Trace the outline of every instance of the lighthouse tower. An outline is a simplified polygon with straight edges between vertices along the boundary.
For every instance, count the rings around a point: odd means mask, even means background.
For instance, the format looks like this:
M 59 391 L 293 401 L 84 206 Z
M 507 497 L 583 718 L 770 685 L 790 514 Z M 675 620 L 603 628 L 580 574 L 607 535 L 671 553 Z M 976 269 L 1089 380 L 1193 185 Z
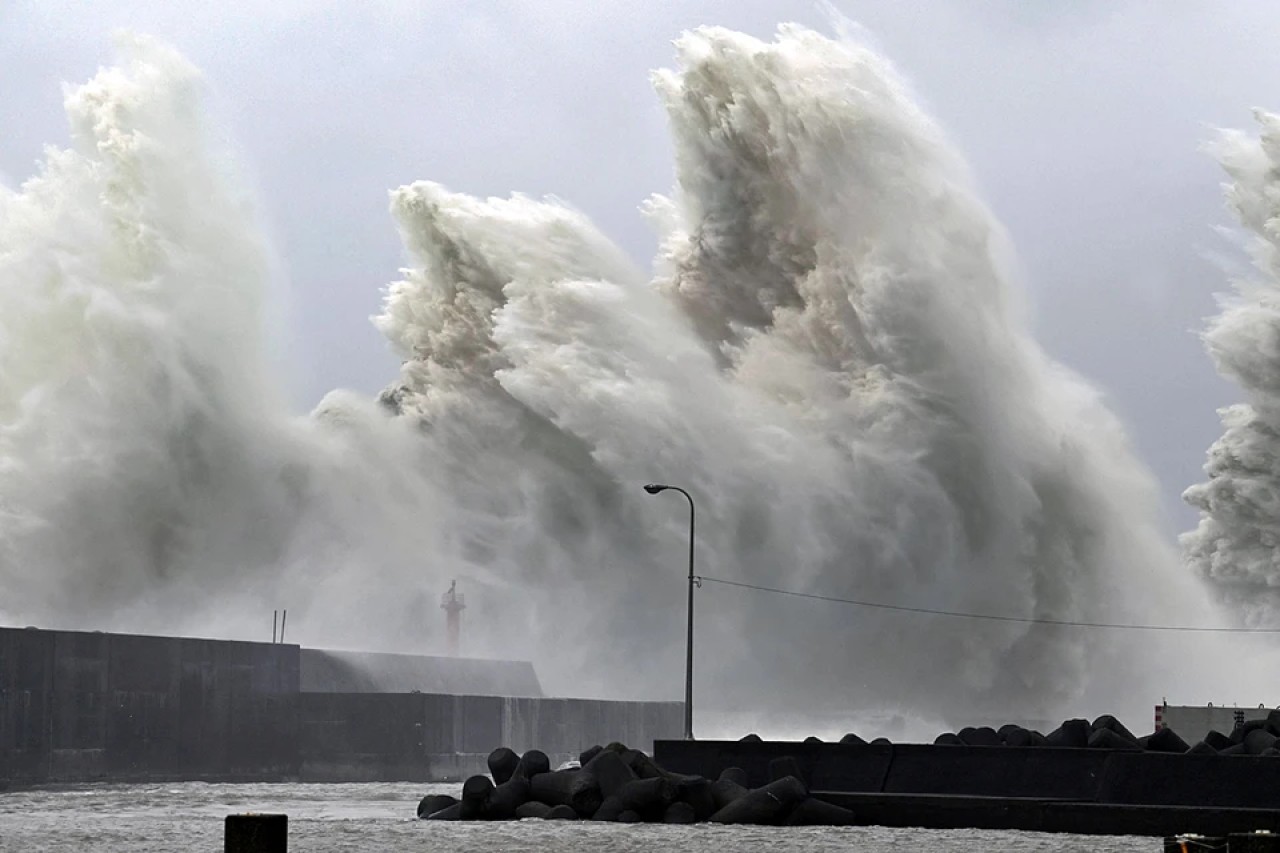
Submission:
M 453 580 L 449 589 L 442 597 L 441 607 L 446 611 L 447 619 L 447 646 L 449 655 L 455 657 L 459 655 L 460 639 L 460 614 L 465 608 L 465 600 L 463 595 L 456 593 L 456 580 Z

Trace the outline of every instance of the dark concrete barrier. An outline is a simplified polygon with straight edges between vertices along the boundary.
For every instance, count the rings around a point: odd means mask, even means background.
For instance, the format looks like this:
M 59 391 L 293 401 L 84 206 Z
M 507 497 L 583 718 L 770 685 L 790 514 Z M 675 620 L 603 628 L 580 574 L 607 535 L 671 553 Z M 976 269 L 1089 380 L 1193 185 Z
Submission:
M 1105 729 L 1112 732 L 1124 740 L 1133 743 L 1137 743 L 1138 738 L 1113 715 L 1102 715 L 1094 720 L 1090 727 L 1094 732 Z
M 517 819 L 547 819 L 552 807 L 540 802 L 534 800 L 530 800 L 517 808 L 515 815 Z
M 433 814 L 458 803 L 457 799 L 449 795 L 426 795 L 421 800 L 417 810 L 417 814 L 420 819 L 424 819 Z
M 957 734 L 958 738 L 966 745 L 975 746 L 997 746 L 1002 745 L 1003 741 L 997 732 L 990 727 L 970 727 L 962 728 Z
M 521 757 L 516 767 L 514 775 L 527 780 L 540 773 L 550 772 L 551 768 L 549 758 L 544 752 L 535 749 L 526 751 Z
M 21 784 L 82 781 L 213 780 L 262 780 L 295 778 L 298 771 L 298 646 L 68 631 L 0 628 L 0 777 Z
M 457 821 L 462 819 L 463 807 L 463 803 L 459 802 L 440 810 L 429 814 L 426 819 L 434 821 Z
M 711 784 L 711 796 L 713 807 L 713 812 L 723 808 L 732 802 L 746 795 L 749 789 L 730 778 L 722 778 Z
M 889 793 L 947 794 L 998 797 L 1036 797 L 1066 799 L 1092 799 L 1108 753 L 1096 750 L 1056 749 L 1048 747 L 1021 749 L 1005 747 L 938 747 L 927 745 L 898 744 L 892 747 L 891 759 L 880 790 Z M 846 790 L 835 785 L 820 784 L 815 780 L 813 787 L 823 790 Z
M 1258 830 L 1280 832 L 1280 810 L 1168 806 L 1143 806 L 1030 799 L 921 795 L 819 792 L 816 797 L 851 810 L 856 816 L 858 824 L 939 829 L 1007 829 L 1092 835 L 1122 835 L 1167 836 L 1183 833 L 1217 835 Z
M 514 819 L 518 808 L 530 800 L 531 796 L 531 785 L 528 780 L 516 777 L 509 780 L 495 787 L 489 797 L 486 818 L 490 820 L 507 820 Z
M 1215 730 L 1209 730 L 1202 740 L 1216 751 L 1221 751 L 1231 746 L 1232 742 L 1229 736 Z
M 717 810 L 716 799 L 712 790 L 713 782 L 702 777 L 680 777 L 675 780 L 677 791 L 677 800 L 690 806 L 693 811 L 696 821 L 704 821 Z
M 1148 738 L 1146 748 L 1151 751 L 1174 753 L 1186 753 L 1191 747 L 1172 729 L 1164 728 L 1158 730 Z
M 855 825 L 858 817 L 850 810 L 811 796 L 800 802 L 791 812 L 786 821 L 789 826 L 836 826 Z
M 712 823 L 762 825 L 776 825 L 784 823 L 791 813 L 808 795 L 805 785 L 795 777 L 789 776 L 774 781 L 735 800 L 713 814 L 709 819 Z
M 580 769 L 554 771 L 537 775 L 531 781 L 531 798 L 553 807 L 562 805 L 572 807 L 577 814 L 593 814 L 601 805 L 603 798 L 593 779 Z
M 768 769 L 769 782 L 773 782 L 791 775 L 805 782 L 807 775 L 798 762 L 791 754 L 774 758 L 769 762 Z
M 665 811 L 662 822 L 668 824 L 692 824 L 698 822 L 699 819 L 693 806 L 685 802 L 674 802 Z
M 500 747 L 489 754 L 487 764 L 490 774 L 495 784 L 501 785 L 506 782 L 513 776 L 520 761 L 519 757 L 512 749 L 505 747 Z
M 1109 757 L 1098 786 L 1096 799 L 1101 802 L 1141 805 L 1162 805 L 1272 809 L 1280 808 L 1280 762 L 1270 757 L 1145 753 L 1116 753 Z
M 226 816 L 224 834 L 224 853 L 287 853 L 288 819 L 286 814 L 238 814 Z
M 477 775 L 467 779 L 463 786 L 460 801 L 459 819 L 466 821 L 481 820 L 488 818 L 489 800 L 495 787 L 489 776 Z
M 1109 728 L 1099 728 L 1092 731 L 1088 740 L 1088 747 L 1094 749 L 1122 750 L 1141 751 L 1143 747 L 1138 744 L 1137 739 L 1129 739 Z
M 551 769 L 549 753 L 556 755 L 556 764 L 580 753 L 603 733 L 582 731 L 550 723 L 555 714 L 566 713 L 569 720 L 591 717 L 597 726 L 614 718 L 630 725 L 646 746 L 656 737 L 676 735 L 683 727 L 680 703 L 611 702 L 592 700 L 503 699 L 499 697 L 465 697 L 422 694 L 340 694 L 304 693 L 300 695 L 302 781 L 458 781 L 485 768 L 485 757 L 490 755 L 496 742 L 520 749 L 537 743 L 524 734 L 517 740 L 507 740 L 501 733 L 542 728 L 556 733 L 556 740 L 539 744 L 547 753 L 529 749 L 514 772 L 531 776 Z M 449 769 L 438 759 L 452 755 L 480 757 Z M 634 721 L 652 716 L 665 728 L 636 729 Z M 503 751 L 501 758 L 509 763 L 510 757 Z
M 1051 831 L 1158 835 L 1182 832 L 1224 833 L 1251 829 L 1280 829 L 1280 761 L 1267 756 L 1141 752 L 1133 750 L 896 745 L 886 747 L 766 742 L 679 741 L 659 741 L 654 759 L 670 771 L 715 777 L 727 767 L 745 767 L 750 783 L 758 788 L 774 760 L 788 756 L 811 777 L 811 788 L 818 798 L 853 809 L 860 823 L 945 828 L 1012 828 Z M 1259 742 L 1267 732 L 1255 725 L 1232 748 L 1244 752 L 1251 736 Z M 1107 831 L 1085 824 L 1098 819 Z
M 1280 853 L 1280 836 L 1273 833 L 1255 831 L 1247 833 L 1233 833 L 1228 835 L 1226 849 L 1231 853 Z
M 661 740 L 655 743 L 654 762 L 669 771 L 717 779 L 726 768 L 740 768 L 746 777 L 733 780 L 747 788 L 758 788 L 770 782 L 769 763 L 778 758 L 793 758 L 807 783 L 815 789 L 862 791 L 881 791 L 897 746 L 876 744 L 805 743 L 752 741 L 703 741 Z
M 882 745 L 808 744 L 788 742 L 698 741 L 659 741 L 655 748 L 655 762 L 672 771 L 717 779 L 725 768 L 740 767 L 746 772 L 745 787 L 756 788 L 770 782 L 769 765 L 776 759 L 790 759 L 813 790 L 1039 797 L 1065 799 L 1092 799 L 1110 752 L 1106 750 L 951 746 L 915 744 Z
M 583 776 L 590 779 L 592 784 L 599 788 L 602 796 L 606 798 L 613 796 L 621 787 L 638 778 L 631 766 L 625 761 L 621 753 L 606 748 L 581 767 Z
M 1092 730 L 1090 723 L 1082 719 L 1065 720 L 1058 728 L 1046 735 L 1047 746 L 1070 748 L 1082 748 L 1087 746 Z
M 523 749 L 536 744 L 556 755 L 557 763 L 593 744 L 615 736 L 647 749 L 655 738 L 676 736 L 682 729 L 683 704 L 398 693 L 300 693 L 299 648 L 292 645 L 65 631 L 0 628 L 0 786 L 92 781 L 428 781 L 464 778 L 484 768 L 484 758 L 496 743 Z

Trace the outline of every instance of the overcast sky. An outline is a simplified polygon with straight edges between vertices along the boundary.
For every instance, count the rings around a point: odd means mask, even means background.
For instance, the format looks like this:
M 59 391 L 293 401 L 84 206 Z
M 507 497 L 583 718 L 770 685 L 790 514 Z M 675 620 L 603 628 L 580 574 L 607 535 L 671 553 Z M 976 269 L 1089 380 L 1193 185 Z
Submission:
M 375 392 L 393 378 L 398 363 L 368 320 L 403 259 L 387 210 L 387 189 L 420 178 L 475 194 L 556 194 L 583 210 L 645 266 L 655 243 L 636 206 L 672 184 L 671 147 L 647 71 L 671 64 L 671 40 L 692 25 L 721 24 L 766 38 L 781 21 L 797 21 L 831 32 L 822 8 L 810 2 L 427 2 L 181 2 L 0 0 L 0 173 L 11 185 L 33 173 L 43 145 L 67 140 L 59 86 L 84 80 L 112 58 L 110 32 L 120 26 L 152 34 L 176 46 L 205 71 L 216 95 L 214 108 L 241 150 L 287 279 L 271 333 L 292 401 L 302 412 L 335 386 Z M 1214 410 L 1239 396 L 1216 376 L 1195 335 L 1227 281 L 1222 265 L 1232 246 L 1212 229 L 1230 221 L 1220 198 L 1220 171 L 1199 148 L 1217 126 L 1248 127 L 1251 107 L 1280 107 L 1280 8 L 1271 2 L 1037 0 L 837 2 L 835 6 L 866 29 L 873 42 L 895 62 L 973 166 L 986 199 L 1013 235 L 1040 342 L 1050 353 L 1100 385 L 1160 481 L 1173 529 L 1191 527 L 1196 516 L 1180 504 L 1180 491 L 1199 477 L 1205 450 L 1220 432 Z

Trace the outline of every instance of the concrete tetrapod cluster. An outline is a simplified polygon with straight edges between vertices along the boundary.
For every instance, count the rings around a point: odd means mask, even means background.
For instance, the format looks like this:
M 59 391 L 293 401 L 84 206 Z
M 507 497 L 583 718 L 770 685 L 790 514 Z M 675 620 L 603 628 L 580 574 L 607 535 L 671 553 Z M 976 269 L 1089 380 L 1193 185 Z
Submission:
M 1115 716 L 1103 715 L 1092 722 L 1082 719 L 1068 720 L 1048 735 L 1012 724 L 1003 726 L 998 731 L 989 727 L 965 728 L 955 733 L 944 733 L 934 740 L 935 745 L 1004 746 L 1034 747 L 1044 746 L 1112 749 L 1172 753 L 1271 756 L 1280 756 L 1280 710 L 1273 711 L 1264 719 L 1249 720 L 1237 725 L 1229 736 L 1211 729 L 1202 741 L 1190 745 L 1172 729 L 1162 728 L 1147 736 L 1135 737 Z
M 465 780 L 459 800 L 447 795 L 428 795 L 418 804 L 418 818 L 433 820 L 587 819 L 600 821 L 688 824 L 706 821 L 725 824 L 799 825 L 848 825 L 855 819 L 851 811 L 811 797 L 796 767 L 784 760 L 771 767 L 771 782 L 757 789 L 747 789 L 745 772 L 738 768 L 726 768 L 716 780 L 669 772 L 656 765 L 646 753 L 613 742 L 606 747 L 596 746 L 581 754 L 578 768 L 551 770 L 547 756 L 536 749 L 519 756 L 506 747 L 494 750 L 487 759 L 491 776 L 476 775 Z

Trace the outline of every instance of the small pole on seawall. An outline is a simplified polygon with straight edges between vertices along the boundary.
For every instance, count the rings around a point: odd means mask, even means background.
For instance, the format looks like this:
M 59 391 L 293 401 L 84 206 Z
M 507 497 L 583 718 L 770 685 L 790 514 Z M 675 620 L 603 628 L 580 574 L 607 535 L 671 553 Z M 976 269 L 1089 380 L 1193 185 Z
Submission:
M 228 815 L 225 820 L 224 837 L 224 853 L 287 853 L 288 818 L 286 814 L 264 814 L 249 813 Z
M 277 622 L 279 614 L 279 610 L 273 610 L 272 642 L 274 645 L 277 641 Z
M 280 627 L 280 633 L 279 642 L 284 643 L 285 627 L 287 620 L 287 609 L 283 609 L 282 612 Z

